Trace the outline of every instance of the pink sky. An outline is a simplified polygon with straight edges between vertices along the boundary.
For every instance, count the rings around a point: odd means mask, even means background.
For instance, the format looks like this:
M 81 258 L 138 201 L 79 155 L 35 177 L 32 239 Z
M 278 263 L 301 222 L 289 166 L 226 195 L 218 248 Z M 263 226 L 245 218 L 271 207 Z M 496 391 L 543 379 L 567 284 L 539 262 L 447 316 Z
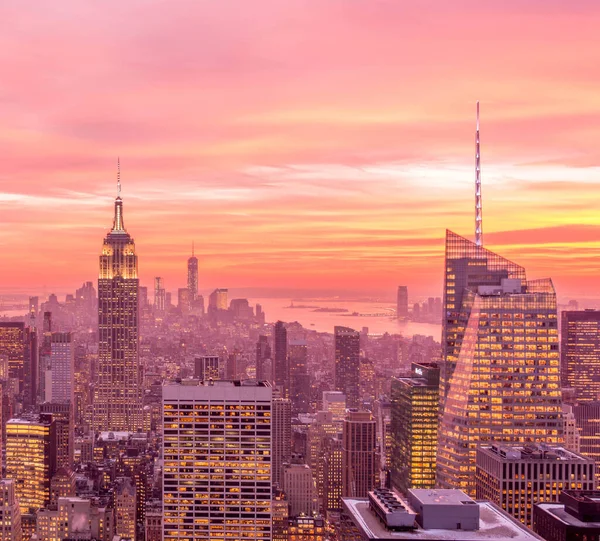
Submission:
M 200 288 L 253 286 L 393 290 L 399 284 L 408 284 L 414 292 L 441 294 L 444 229 L 470 237 L 473 231 L 474 127 L 475 100 L 481 100 L 484 239 L 486 246 L 526 266 L 531 277 L 552 276 L 561 295 L 599 292 L 600 280 L 600 38 L 600 4 L 596 1 L 523 1 L 282 0 L 74 1 L 6 0 L 0 4 L 0 286 L 36 289 L 44 285 L 63 290 L 96 278 L 101 241 L 112 221 L 117 156 L 121 157 L 126 226 L 137 242 L 142 283 L 162 275 L 170 291 L 185 285 L 185 265 L 193 239 L 200 260 Z

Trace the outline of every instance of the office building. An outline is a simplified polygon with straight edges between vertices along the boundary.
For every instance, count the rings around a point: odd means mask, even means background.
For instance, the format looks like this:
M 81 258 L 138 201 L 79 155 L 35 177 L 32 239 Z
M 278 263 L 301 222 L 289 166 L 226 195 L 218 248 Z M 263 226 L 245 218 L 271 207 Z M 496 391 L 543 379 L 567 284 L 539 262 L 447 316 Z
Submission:
M 324 541 L 326 538 L 326 523 L 322 516 L 299 516 L 288 519 L 288 541 Z
M 499 286 L 504 278 L 525 281 L 526 277 L 524 268 L 450 231 L 446 231 L 444 288 L 443 307 L 442 344 L 441 391 L 444 399 L 448 392 L 449 383 L 460 354 L 463 339 L 472 305 L 472 296 L 479 286 Z
M 37 516 L 36 540 L 41 541 L 74 540 L 92 540 L 91 515 L 91 503 L 89 499 L 85 499 L 74 497 L 68 498 L 59 498 L 55 506 L 38 511 Z
M 178 288 L 178 307 L 182 314 L 182 315 L 186 315 L 190 312 L 191 306 L 189 295 L 189 291 L 188 288 Z
M 586 310 L 584 311 L 563 311 L 561 319 L 561 380 L 563 386 L 574 389 L 577 402 L 581 403 L 600 400 L 600 310 Z
M 290 398 L 290 369 L 288 353 L 287 332 L 284 322 L 279 321 L 274 325 L 273 332 L 273 348 L 272 371 L 272 381 L 274 386 L 278 388 L 283 398 Z
M 476 499 L 492 501 L 518 520 L 531 528 L 532 520 L 532 512 L 534 504 L 543 501 L 556 502 L 562 490 L 593 490 L 595 483 L 595 465 L 594 461 L 560 447 L 540 446 L 516 446 L 492 445 L 478 448 L 477 453 L 476 486 Z
M 220 364 L 219 357 L 215 355 L 202 355 L 195 358 L 194 378 L 202 381 L 206 381 L 211 379 L 216 380 L 221 379 L 220 372 Z
M 291 427 L 292 409 L 292 405 L 290 399 L 278 398 L 273 398 L 272 405 L 272 462 L 271 466 L 273 483 L 280 485 L 282 480 L 283 465 L 291 460 L 292 448 L 292 431 Z
M 597 541 L 600 537 L 600 490 L 589 491 L 569 490 L 561 493 L 558 503 L 541 502 L 535 505 L 533 511 L 533 530 L 546 541 Z
M 15 489 L 15 481 L 12 479 L 2 479 L 0 482 L 0 541 L 22 541 L 21 513 Z
M 166 290 L 164 286 L 164 281 L 162 277 L 154 277 L 154 310 L 157 315 L 163 315 L 167 307 Z
M 347 408 L 359 408 L 359 382 L 360 360 L 360 333 L 352 329 L 340 326 L 334 327 L 335 351 L 335 390 L 345 393 Z
M 308 353 L 307 342 L 304 340 L 290 340 L 288 344 L 288 352 L 290 376 L 290 396 L 294 413 L 302 413 L 310 411 L 310 377 L 308 373 Z
M 14 386 L 24 407 L 29 407 L 35 405 L 37 394 L 38 369 L 37 364 L 38 359 L 37 334 L 34 329 L 27 327 L 21 322 L 0 322 L 0 356 L 6 356 L 8 363 L 8 377 L 14 382 Z
M 341 502 L 344 482 L 343 467 L 344 454 L 342 441 L 340 437 L 336 436 L 330 436 L 325 439 L 322 448 L 323 493 L 321 501 L 321 504 L 326 514 L 327 519 L 333 522 L 337 520 L 341 511 Z
M 423 489 L 409 490 L 407 496 L 385 489 L 369 492 L 368 498 L 344 498 L 342 502 L 343 508 L 340 527 L 340 539 L 355 541 L 411 540 L 416 541 L 542 541 L 540 537 L 515 520 L 491 502 L 476 502 L 459 490 Z
M 228 306 L 228 289 L 221 289 L 216 289 L 210 294 L 209 299 L 209 310 L 227 310 Z
M 337 391 L 323 391 L 322 400 L 323 407 L 322 408 L 323 411 L 331 412 L 333 416 L 333 421 L 338 422 L 343 422 L 346 414 L 346 396 L 343 392 Z
M 272 541 L 288 541 L 288 523 L 289 513 L 288 504 L 285 492 L 278 488 L 275 488 L 273 492 L 273 496 L 271 504 L 272 520 Z
M 288 463 L 283 465 L 282 488 L 286 494 L 289 507 L 289 517 L 295 517 L 302 515 L 311 516 L 317 512 L 318 508 L 317 503 L 316 488 L 311 469 L 307 464 L 292 461 L 292 463 Z
M 40 373 L 41 377 L 40 386 L 40 397 L 43 402 L 73 403 L 74 397 L 74 347 L 72 334 L 68 332 L 44 332 L 40 358 Z
M 67 498 L 76 496 L 75 473 L 70 469 L 62 467 L 59 468 L 51 479 L 50 488 L 50 505 L 54 505 L 57 503 L 59 498 Z
M 564 447 L 568 450 L 579 454 L 581 450 L 581 430 L 578 428 L 575 416 L 573 412 L 573 406 L 563 403 L 562 410 L 563 408 L 563 421 Z
M 344 497 L 365 498 L 368 492 L 378 486 L 379 459 L 377 452 L 376 423 L 370 411 L 359 411 L 355 409 L 349 409 L 343 425 L 342 446 L 342 467 L 343 477 L 342 490 Z
M 136 539 L 137 505 L 137 496 L 135 484 L 129 477 L 118 479 L 115 491 L 115 505 L 114 509 L 115 521 L 115 529 L 116 535 L 126 539 Z
M 39 414 L 26 417 L 10 419 L 6 424 L 6 477 L 15 480 L 15 492 L 18 499 L 22 515 L 49 505 L 51 481 L 56 469 L 56 442 L 55 425 L 51 415 L 47 414 Z
M 211 384 L 194 381 L 163 386 L 163 430 L 164 452 L 163 487 L 163 541 L 175 541 L 179 539 L 211 540 L 216 539 L 259 539 L 265 541 L 271 539 L 271 434 L 272 390 L 269 383 L 216 381 Z
M 190 306 L 194 306 L 197 300 L 198 296 L 198 259 L 195 255 L 193 247 L 192 249 L 192 254 L 187 263 L 187 287 L 189 298 Z
M 271 348 L 269 344 L 268 337 L 264 335 L 260 335 L 256 345 L 256 380 L 261 381 L 270 380 L 271 376 L 270 366 L 271 368 Z
M 99 332 L 98 361 L 93 404 L 93 430 L 98 431 L 136 431 L 143 428 L 141 383 L 140 379 L 141 373 L 138 349 L 139 345 L 138 264 L 134 241 L 125 228 L 123 218 L 123 204 L 120 194 L 120 183 L 119 194 L 116 199 L 113 227 L 104 240 L 100 263 L 98 284 L 99 306 Z
M 436 363 L 426 364 L 413 364 L 411 377 L 393 378 L 391 386 L 391 400 L 392 404 L 391 417 L 391 477 L 394 488 L 404 493 L 410 488 L 431 488 L 435 487 L 439 398 L 439 367 Z
M 397 297 L 397 308 L 396 312 L 399 319 L 406 318 L 408 317 L 408 290 L 407 286 L 398 286 Z
M 560 383 L 556 295 L 551 280 L 526 281 L 515 276 L 524 274 L 524 269 L 517 271 L 517 266 L 482 248 L 449 232 L 447 239 L 447 269 L 454 269 L 455 274 L 447 273 L 447 288 L 451 277 L 455 275 L 456 293 L 462 287 L 460 298 L 460 325 L 452 325 L 454 339 L 459 345 L 447 359 L 447 393 L 439 426 L 437 462 L 437 486 L 444 488 L 458 488 L 470 494 L 475 495 L 475 458 L 477 446 L 492 443 L 535 443 L 555 445 L 563 441 L 563 428 Z M 448 292 L 447 299 L 458 299 L 458 294 Z M 500 278 L 498 284 L 491 284 L 493 276 Z M 457 363 L 449 360 L 456 353 Z M 475 282 L 464 282 L 471 276 Z M 508 272 L 509 278 L 499 277 Z M 478 285 L 478 280 L 489 283 Z
M 579 431 L 579 437 L 580 453 L 585 456 L 593 459 L 597 466 L 596 475 L 600 482 L 600 400 L 593 402 L 586 402 L 573 406 L 572 409 L 575 419 L 576 425 Z
M 39 406 L 40 413 L 51 414 L 55 426 L 56 450 L 56 468 L 70 468 L 73 466 L 74 454 L 74 426 L 73 409 L 71 403 L 67 402 L 63 403 L 51 402 L 45 402 Z

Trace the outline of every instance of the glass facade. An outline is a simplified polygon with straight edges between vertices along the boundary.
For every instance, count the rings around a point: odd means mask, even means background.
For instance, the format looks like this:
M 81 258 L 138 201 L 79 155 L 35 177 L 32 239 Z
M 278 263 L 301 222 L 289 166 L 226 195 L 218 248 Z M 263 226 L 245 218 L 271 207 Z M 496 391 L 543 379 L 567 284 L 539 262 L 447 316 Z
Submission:
M 460 488 L 472 496 L 475 491 L 475 459 L 477 446 L 490 442 L 529 442 L 555 444 L 562 443 L 562 417 L 556 297 L 551 280 L 523 281 L 524 269 L 449 232 L 450 244 L 447 248 L 445 303 L 456 319 L 450 318 L 445 330 L 446 346 L 446 398 L 441 416 L 437 462 L 437 483 L 442 488 Z M 466 250 L 467 242 L 475 255 L 479 249 L 482 259 L 468 257 L 461 262 L 448 256 Z

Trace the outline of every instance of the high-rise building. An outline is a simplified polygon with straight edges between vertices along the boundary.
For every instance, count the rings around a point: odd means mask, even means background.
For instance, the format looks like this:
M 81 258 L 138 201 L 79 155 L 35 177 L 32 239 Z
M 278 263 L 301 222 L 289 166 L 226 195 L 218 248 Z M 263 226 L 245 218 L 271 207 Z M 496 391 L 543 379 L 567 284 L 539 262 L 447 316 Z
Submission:
M 360 362 L 360 333 L 350 328 L 340 326 L 336 326 L 334 330 L 335 344 L 335 390 L 345 393 L 346 399 L 347 408 L 358 408 L 359 404 L 359 384 Z
M 138 264 L 134 241 L 125 228 L 123 220 L 123 204 L 120 194 L 120 183 L 119 194 L 115 202 L 115 211 L 113 227 L 104 240 L 102 251 L 98 284 L 99 304 L 99 342 L 97 375 L 94 390 L 93 419 L 93 428 L 97 431 L 136 431 L 142 428 L 141 368 L 139 362 L 139 347 Z
M 209 540 L 218 539 L 258 539 L 265 541 L 271 539 L 271 433 L 272 389 L 268 383 L 220 381 L 209 384 L 191 380 L 185 383 L 164 385 L 163 390 L 163 430 L 164 452 L 163 487 L 163 541 L 175 541 L 181 539 Z
M 48 334 L 44 333 L 44 340 L 49 339 L 49 357 L 46 356 L 46 344 L 42 346 L 42 354 L 40 358 L 44 365 L 42 368 L 44 380 L 40 388 L 43 388 L 43 401 L 47 402 L 68 403 L 73 403 L 74 395 L 74 346 L 71 333 L 67 332 L 53 332 Z
M 317 505 L 316 488 L 311 469 L 307 464 L 294 462 L 283 465 L 282 487 L 286 494 L 289 506 L 289 516 L 296 517 L 302 514 L 304 515 L 311 516 L 317 512 Z
M 290 396 L 292 403 L 294 413 L 308 412 L 310 409 L 310 377 L 308 373 L 308 349 L 306 340 L 290 340 L 288 344 L 288 359 L 290 374 Z
M 476 292 L 478 287 L 488 285 L 499 286 L 503 279 L 516 279 L 524 282 L 526 277 L 524 268 L 500 256 L 489 251 L 450 231 L 446 231 L 445 263 L 442 338 L 441 395 L 444 399 L 447 394 L 450 380 L 459 357 L 463 338 L 469 318 L 472 292 Z
M 586 402 L 573 406 L 572 409 L 575 419 L 576 425 L 579 430 L 579 435 L 580 453 L 585 456 L 594 459 L 597 467 L 598 485 L 600 487 L 600 400 L 593 402 Z
M 12 479 L 2 479 L 0 482 L 0 541 L 22 541 L 21 513 L 15 489 L 15 481 Z
M 125 477 L 118 480 L 115 492 L 115 529 L 116 535 L 126 539 L 136 539 L 136 523 L 137 497 L 135 485 L 130 478 Z
M 377 479 L 379 468 L 377 452 L 376 422 L 370 411 L 360 411 L 350 408 L 344 421 L 342 441 L 343 465 L 343 480 L 342 489 L 344 497 L 366 497 L 369 491 L 373 490 L 378 484 Z
M 74 429 L 75 427 L 72 404 L 69 402 L 45 402 L 39 406 L 40 413 L 51 414 L 55 427 L 56 469 L 63 468 L 72 468 L 74 457 Z
M 284 322 L 278 321 L 275 325 L 273 331 L 273 343 L 272 380 L 273 384 L 280 390 L 282 397 L 286 398 L 290 398 L 290 370 L 288 353 L 287 332 Z
M 22 514 L 37 510 L 49 504 L 51 481 L 56 469 L 56 445 L 55 424 L 51 415 L 44 414 L 11 419 L 6 423 L 6 477 L 15 480 L 15 492 L 17 496 Z
M 561 381 L 563 386 L 574 389 L 576 400 L 580 403 L 600 400 L 600 311 L 594 310 L 586 310 L 584 311 L 563 311 L 561 322 Z
M 267 364 L 270 365 L 271 353 L 271 348 L 269 344 L 268 337 L 264 335 L 260 335 L 256 345 L 256 379 L 259 381 L 269 380 L 271 377 L 271 372 L 267 370 Z
M 408 317 L 408 290 L 407 286 L 398 286 L 397 297 L 397 318 L 404 318 Z
M 338 518 L 341 511 L 341 501 L 344 481 L 343 468 L 344 452 L 341 438 L 336 435 L 327 437 L 324 441 L 322 448 L 323 466 L 323 487 L 322 506 L 328 519 L 334 521 Z
M 8 377 L 13 381 L 24 407 L 30 407 L 36 404 L 37 393 L 37 362 L 38 358 L 37 343 L 37 334 L 35 330 L 27 327 L 21 322 L 0 322 L 0 355 L 8 357 Z
M 209 297 L 209 311 L 216 310 L 227 310 L 228 306 L 228 289 L 217 288 L 211 293 Z
M 431 488 L 435 487 L 438 420 L 439 406 L 439 368 L 437 364 L 413 364 L 411 377 L 392 378 L 391 399 L 392 403 L 391 420 L 392 447 L 391 466 L 391 477 L 394 488 L 404 493 L 410 488 Z
M 194 252 L 194 248 L 192 248 L 192 254 L 187 263 L 187 287 L 189 294 L 189 301 L 191 306 L 194 306 L 198 296 L 198 260 Z
M 189 313 L 191 306 L 189 295 L 189 292 L 188 288 L 178 288 L 178 307 L 182 314 L 185 315 Z
M 326 538 L 325 520 L 320 516 L 301 516 L 297 517 L 288 518 L 288 541 L 324 541 Z
M 164 281 L 162 277 L 154 277 L 154 309 L 156 313 L 161 314 L 165 313 L 166 305 L 166 291 L 164 287 Z
M 571 452 L 561 447 L 539 446 L 514 446 L 493 445 L 479 447 L 477 451 L 476 488 L 476 497 L 480 500 L 487 500 L 495 503 L 515 518 L 531 528 L 533 504 L 543 501 L 557 501 L 561 491 L 570 489 L 577 490 L 593 490 L 595 485 L 595 464 L 593 460 Z
M 215 380 L 221 379 L 220 374 L 220 361 L 218 356 L 214 355 L 202 355 L 194 358 L 195 365 L 194 374 L 194 378 L 202 381 Z
M 332 413 L 334 422 L 343 422 L 346 414 L 346 395 L 340 391 L 323 391 L 323 396 L 322 400 L 323 404 L 322 410 Z
M 448 231 L 446 261 L 446 306 L 449 316 L 445 321 L 447 393 L 441 417 L 437 458 L 437 484 L 442 488 L 458 488 L 470 494 L 475 492 L 475 455 L 477 446 L 489 443 L 542 443 L 554 445 L 562 442 L 563 428 L 560 383 L 556 296 L 551 280 L 526 281 L 524 269 Z
M 564 447 L 568 450 L 576 453 L 580 453 L 581 447 L 581 430 L 578 428 L 575 416 L 573 412 L 573 406 L 563 403 L 563 419 Z
M 272 405 L 272 424 L 271 428 L 272 438 L 272 463 L 271 465 L 273 484 L 281 484 L 283 468 L 283 464 L 290 461 L 292 452 L 292 439 L 291 416 L 292 407 L 291 400 L 282 398 L 273 398 Z

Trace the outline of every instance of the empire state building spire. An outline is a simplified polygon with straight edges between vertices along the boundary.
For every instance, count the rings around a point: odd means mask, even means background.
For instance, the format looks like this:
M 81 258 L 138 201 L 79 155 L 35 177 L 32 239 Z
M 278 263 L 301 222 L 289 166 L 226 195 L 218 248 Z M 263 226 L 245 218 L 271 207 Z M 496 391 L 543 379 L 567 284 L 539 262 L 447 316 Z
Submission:
M 114 219 L 113 224 L 112 233 L 126 233 L 123 220 L 123 203 L 121 197 L 121 179 L 120 162 L 120 158 L 118 158 L 117 167 L 117 196 L 115 200 L 115 204 Z

